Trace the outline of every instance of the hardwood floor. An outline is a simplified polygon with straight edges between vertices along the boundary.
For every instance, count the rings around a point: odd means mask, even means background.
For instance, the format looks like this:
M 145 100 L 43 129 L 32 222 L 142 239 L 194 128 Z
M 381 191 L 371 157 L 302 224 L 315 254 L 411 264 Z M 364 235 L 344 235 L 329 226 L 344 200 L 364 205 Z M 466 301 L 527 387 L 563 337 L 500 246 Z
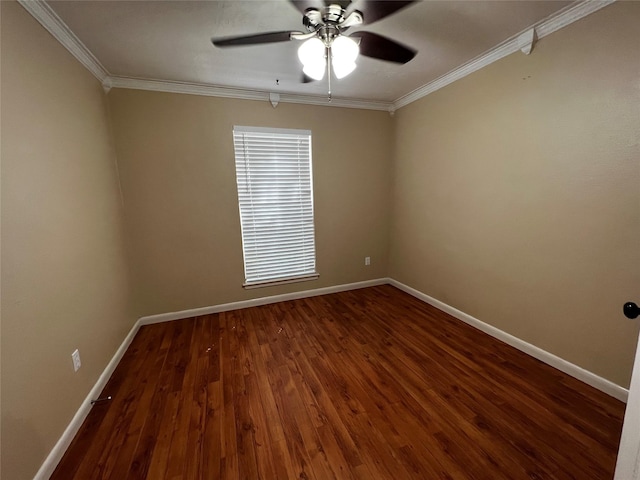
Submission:
M 52 479 L 397 479 L 612 479 L 624 408 L 622 403 L 490 337 L 388 285 L 371 288 L 287 302 L 142 327 L 103 392 L 114 400 L 94 407 L 55 472 Z

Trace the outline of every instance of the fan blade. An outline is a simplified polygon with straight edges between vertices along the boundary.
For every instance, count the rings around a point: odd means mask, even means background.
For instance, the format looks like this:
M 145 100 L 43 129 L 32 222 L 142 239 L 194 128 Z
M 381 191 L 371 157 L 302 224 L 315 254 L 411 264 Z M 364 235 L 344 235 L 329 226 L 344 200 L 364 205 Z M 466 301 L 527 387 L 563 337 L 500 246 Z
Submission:
M 405 7 L 415 2 L 415 0 L 404 1 L 400 0 L 396 1 L 392 0 L 360 0 L 357 4 L 357 9 L 363 13 L 364 20 L 364 24 L 370 24 L 388 16 Z
M 303 73 L 301 77 L 301 82 L 304 83 L 310 83 L 316 81 L 316 80 L 309 76 Z
M 368 57 L 404 64 L 408 62 L 414 58 L 417 52 L 416 50 L 377 34 L 370 32 L 360 31 L 349 36 L 352 38 L 360 38 L 359 48 L 360 54 Z
M 324 8 L 325 4 L 324 0 L 289 0 L 292 5 L 303 14 L 308 10 L 312 9 L 320 11 Z
M 282 31 L 280 32 L 271 32 L 251 35 L 217 38 L 212 38 L 211 40 L 214 46 L 219 47 L 241 46 L 279 42 L 290 41 L 292 33 L 301 33 L 299 32 Z

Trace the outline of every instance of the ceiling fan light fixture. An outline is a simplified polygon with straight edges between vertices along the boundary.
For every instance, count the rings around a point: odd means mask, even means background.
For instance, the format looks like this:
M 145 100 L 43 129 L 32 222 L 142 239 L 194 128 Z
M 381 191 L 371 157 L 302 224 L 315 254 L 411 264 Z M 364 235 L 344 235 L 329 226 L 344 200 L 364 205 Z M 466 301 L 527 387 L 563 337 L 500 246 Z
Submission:
M 332 41 L 331 48 L 331 57 L 333 69 L 336 76 L 339 79 L 343 78 L 355 70 L 356 66 L 355 60 L 356 60 L 359 54 L 359 45 L 352 39 L 345 36 L 339 36 Z
M 303 65 L 303 72 L 310 77 L 316 80 L 321 80 L 324 76 L 326 64 L 325 53 L 326 48 L 323 42 L 319 38 L 315 37 L 303 42 L 298 50 L 298 57 Z

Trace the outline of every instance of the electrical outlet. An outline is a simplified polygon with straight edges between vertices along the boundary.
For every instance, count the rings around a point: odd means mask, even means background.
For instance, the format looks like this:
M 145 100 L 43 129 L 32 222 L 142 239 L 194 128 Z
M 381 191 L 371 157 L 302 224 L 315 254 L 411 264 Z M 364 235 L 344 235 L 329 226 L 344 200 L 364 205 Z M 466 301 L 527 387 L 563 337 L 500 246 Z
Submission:
M 72 354 L 72 359 L 73 363 L 74 371 L 77 372 L 81 366 L 81 361 L 79 351 L 77 348 Z
M 371 259 L 368 255 L 366 258 L 365 256 L 365 265 L 368 266 L 371 264 Z

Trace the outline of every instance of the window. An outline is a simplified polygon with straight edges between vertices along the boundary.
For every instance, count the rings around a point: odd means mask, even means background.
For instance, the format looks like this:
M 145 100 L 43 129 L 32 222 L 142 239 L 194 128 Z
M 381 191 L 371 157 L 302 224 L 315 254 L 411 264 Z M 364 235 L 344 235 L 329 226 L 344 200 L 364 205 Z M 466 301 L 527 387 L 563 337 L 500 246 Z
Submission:
M 314 279 L 318 277 L 316 270 L 311 158 L 311 131 L 304 130 L 273 129 L 235 126 L 233 130 L 237 184 L 243 248 L 245 279 L 244 287 L 252 287 Z

